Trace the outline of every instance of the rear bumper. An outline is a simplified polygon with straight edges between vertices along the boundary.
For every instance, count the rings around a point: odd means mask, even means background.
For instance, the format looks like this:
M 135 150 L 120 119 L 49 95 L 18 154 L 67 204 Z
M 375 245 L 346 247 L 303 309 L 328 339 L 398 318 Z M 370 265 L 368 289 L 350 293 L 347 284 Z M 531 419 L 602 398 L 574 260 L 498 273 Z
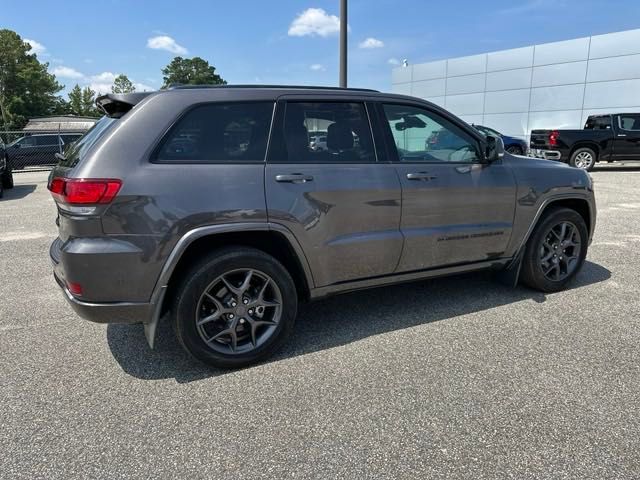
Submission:
M 81 317 L 87 320 L 98 323 L 119 323 L 123 324 L 146 323 L 150 322 L 154 311 L 154 307 L 151 303 L 141 302 L 94 302 L 86 301 L 74 296 L 67 287 L 66 283 L 64 270 L 60 260 L 60 251 L 62 242 L 58 239 L 52 243 L 50 250 L 50 256 L 53 267 L 54 278 L 61 289 L 66 300 L 77 314 Z
M 530 148 L 530 156 L 543 159 L 559 161 L 562 160 L 562 155 L 560 151 L 554 150 L 547 150 L 534 148 Z

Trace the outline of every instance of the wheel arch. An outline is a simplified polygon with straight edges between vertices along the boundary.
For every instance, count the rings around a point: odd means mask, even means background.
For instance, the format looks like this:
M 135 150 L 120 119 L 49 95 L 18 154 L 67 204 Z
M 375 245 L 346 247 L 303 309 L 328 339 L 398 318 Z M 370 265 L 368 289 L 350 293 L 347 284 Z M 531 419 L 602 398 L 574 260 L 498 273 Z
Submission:
M 596 156 L 595 161 L 599 161 L 600 153 L 600 146 L 596 142 L 590 141 L 579 141 L 574 144 L 571 149 L 569 155 L 570 159 L 576 151 L 581 148 L 588 148 L 594 151 Z
M 145 333 L 149 345 L 153 347 L 156 327 L 160 319 L 168 310 L 171 293 L 194 260 L 211 251 L 226 246 L 253 247 L 275 257 L 287 270 L 292 277 L 300 300 L 307 301 L 314 286 L 312 275 L 305 256 L 295 237 L 287 230 L 279 225 L 267 223 L 245 223 L 243 224 L 219 225 L 194 229 L 183 236 L 173 249 L 164 266 L 151 298 L 154 312 L 149 322 L 145 326 Z
M 586 223 L 590 238 L 592 237 L 595 226 L 595 219 L 591 204 L 586 197 L 576 196 L 563 196 L 550 198 L 541 204 L 532 222 L 514 254 L 513 259 L 506 268 L 503 281 L 513 286 L 517 283 L 519 276 L 524 253 L 527 244 L 536 227 L 542 220 L 549 211 L 559 208 L 569 208 L 579 213 Z

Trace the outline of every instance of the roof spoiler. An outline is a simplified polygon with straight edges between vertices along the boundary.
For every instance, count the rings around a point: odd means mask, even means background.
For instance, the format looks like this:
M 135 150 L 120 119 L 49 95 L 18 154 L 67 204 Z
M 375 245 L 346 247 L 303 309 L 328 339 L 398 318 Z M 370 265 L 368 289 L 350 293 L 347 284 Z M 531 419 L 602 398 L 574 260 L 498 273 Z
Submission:
M 109 117 L 116 118 L 120 118 L 146 97 L 155 92 L 141 92 L 139 93 L 115 94 L 106 94 L 98 97 L 95 101 L 97 108 Z

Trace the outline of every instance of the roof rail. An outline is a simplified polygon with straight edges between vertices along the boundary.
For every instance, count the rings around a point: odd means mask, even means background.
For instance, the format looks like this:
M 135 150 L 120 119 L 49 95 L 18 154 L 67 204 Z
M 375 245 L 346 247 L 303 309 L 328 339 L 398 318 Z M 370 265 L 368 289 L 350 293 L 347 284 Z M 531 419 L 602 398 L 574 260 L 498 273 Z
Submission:
M 248 84 L 204 85 L 194 85 L 172 84 L 167 88 L 171 90 L 180 89 L 197 89 L 220 88 L 244 88 L 249 89 L 253 88 L 260 89 L 289 89 L 312 90 L 346 91 L 362 91 L 379 93 L 378 90 L 363 88 L 349 88 L 325 86 L 299 85 L 279 85 L 257 84 Z

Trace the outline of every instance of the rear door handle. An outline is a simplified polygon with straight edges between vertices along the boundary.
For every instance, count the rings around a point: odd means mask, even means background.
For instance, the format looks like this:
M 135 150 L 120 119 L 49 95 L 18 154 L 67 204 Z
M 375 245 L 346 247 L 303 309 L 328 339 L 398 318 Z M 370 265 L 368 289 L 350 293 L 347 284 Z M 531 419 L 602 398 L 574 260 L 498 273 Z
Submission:
M 418 172 L 416 173 L 408 173 L 406 176 L 408 180 L 417 180 L 428 181 L 432 180 L 437 179 L 437 177 L 429 174 L 428 172 Z
M 304 183 L 308 182 L 313 181 L 314 176 L 297 173 L 295 174 L 284 174 L 276 175 L 275 180 L 278 182 L 299 183 Z

